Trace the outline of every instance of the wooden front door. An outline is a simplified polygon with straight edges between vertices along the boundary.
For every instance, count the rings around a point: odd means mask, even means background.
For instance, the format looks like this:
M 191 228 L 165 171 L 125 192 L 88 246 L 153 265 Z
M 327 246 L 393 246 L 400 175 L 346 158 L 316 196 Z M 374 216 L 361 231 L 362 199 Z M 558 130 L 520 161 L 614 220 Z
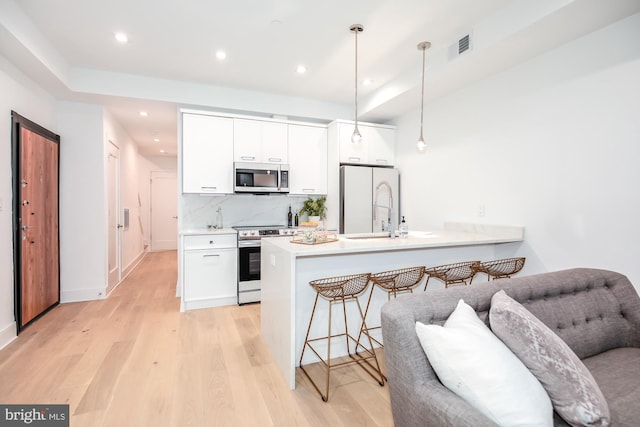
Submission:
M 16 320 L 19 331 L 36 318 L 60 302 L 59 264 L 59 136 L 12 112 L 13 129 L 14 228 L 15 285 L 16 307 Z

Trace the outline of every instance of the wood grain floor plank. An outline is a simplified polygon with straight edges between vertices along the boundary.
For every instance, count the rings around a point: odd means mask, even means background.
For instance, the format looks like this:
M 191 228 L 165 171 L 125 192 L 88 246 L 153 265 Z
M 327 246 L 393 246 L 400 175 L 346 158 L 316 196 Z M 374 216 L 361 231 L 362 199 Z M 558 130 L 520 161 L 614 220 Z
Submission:
M 59 305 L 26 329 L 16 340 L 0 351 L 0 403 L 66 403 L 70 405 L 71 425 L 84 427 L 191 426 L 393 426 L 387 386 L 381 387 L 357 366 L 347 366 L 331 372 L 331 401 L 324 403 L 303 374 L 297 373 L 296 390 L 290 391 L 260 336 L 260 304 L 254 304 L 179 312 L 180 300 L 175 295 L 177 276 L 177 260 L 175 250 L 148 254 L 130 275 L 104 300 Z M 310 371 L 324 379 L 321 366 L 309 365 Z M 384 355 L 381 349 L 378 354 L 384 367 Z
M 106 410 L 113 396 L 113 390 L 115 386 L 123 367 L 124 363 L 130 354 L 134 343 L 131 341 L 116 341 L 113 345 L 105 357 L 98 371 L 93 379 L 74 413 L 80 414 L 97 410 Z

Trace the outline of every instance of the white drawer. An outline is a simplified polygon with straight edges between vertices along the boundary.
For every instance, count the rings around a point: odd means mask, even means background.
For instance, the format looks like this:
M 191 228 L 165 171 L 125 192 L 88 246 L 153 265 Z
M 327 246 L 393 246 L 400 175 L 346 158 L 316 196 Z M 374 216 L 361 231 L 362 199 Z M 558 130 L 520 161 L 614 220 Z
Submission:
M 211 234 L 209 235 L 191 235 L 183 237 L 183 249 L 186 250 L 212 249 L 219 248 L 237 248 L 237 234 Z

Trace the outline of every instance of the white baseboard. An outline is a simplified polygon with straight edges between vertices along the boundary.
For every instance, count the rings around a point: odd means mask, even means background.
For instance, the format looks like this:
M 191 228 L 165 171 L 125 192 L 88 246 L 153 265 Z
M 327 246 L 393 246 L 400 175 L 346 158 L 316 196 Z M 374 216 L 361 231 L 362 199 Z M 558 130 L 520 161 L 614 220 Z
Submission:
M 122 280 L 123 280 L 134 270 L 147 254 L 148 252 L 144 250 L 142 250 L 136 257 L 133 261 L 128 264 L 123 270 L 122 275 Z
M 117 283 L 112 286 L 107 288 L 107 295 L 110 295 L 125 279 L 138 265 L 146 255 L 148 252 L 143 249 L 138 255 L 132 262 L 128 264 L 128 266 L 123 269 L 122 276 L 121 280 Z
M 234 296 L 211 298 L 205 298 L 195 299 L 187 301 L 183 300 L 181 306 L 181 311 L 185 311 L 195 309 L 218 307 L 232 305 L 237 305 L 237 297 L 235 294 Z
M 0 349 L 4 348 L 7 345 L 14 340 L 17 336 L 17 330 L 15 321 L 10 323 L 4 329 L 0 330 Z
M 69 291 L 61 291 L 60 300 L 61 303 L 79 302 L 88 301 L 98 300 L 106 298 L 106 289 L 102 288 L 90 288 L 86 289 L 82 289 Z

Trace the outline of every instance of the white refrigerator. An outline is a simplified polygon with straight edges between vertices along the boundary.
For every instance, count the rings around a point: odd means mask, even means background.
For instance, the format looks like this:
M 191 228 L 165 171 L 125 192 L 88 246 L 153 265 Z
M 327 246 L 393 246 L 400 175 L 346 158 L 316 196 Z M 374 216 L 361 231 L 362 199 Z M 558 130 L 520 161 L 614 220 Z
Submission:
M 389 231 L 389 222 L 394 224 L 393 228 L 397 231 L 399 220 L 399 172 L 396 168 L 359 166 L 340 166 L 340 217 L 339 232 L 343 234 L 364 233 Z

